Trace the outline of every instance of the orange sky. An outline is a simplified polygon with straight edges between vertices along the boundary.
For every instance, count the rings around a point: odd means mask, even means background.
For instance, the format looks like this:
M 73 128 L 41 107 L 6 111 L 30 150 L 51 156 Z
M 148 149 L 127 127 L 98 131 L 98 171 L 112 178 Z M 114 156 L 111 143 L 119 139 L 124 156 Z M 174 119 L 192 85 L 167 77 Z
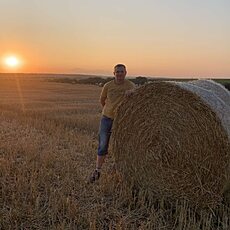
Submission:
M 230 18 L 229 13 L 230 3 L 226 0 L 211 0 L 207 3 L 196 0 L 191 2 L 175 0 L 163 0 L 123 1 L 119 0 L 115 2 L 102 0 L 97 2 L 88 0 L 69 1 L 51 0 L 42 2 L 25 0 L 23 2 L 16 0 L 0 0 L 0 24 L 1 28 L 0 45 L 0 72 L 32 72 L 55 73 L 85 73 L 111 75 L 113 66 L 118 63 L 126 63 L 129 75 L 189 77 L 230 77 Z M 21 66 L 17 68 L 5 67 L 4 58 L 9 55 L 16 55 L 21 61 Z

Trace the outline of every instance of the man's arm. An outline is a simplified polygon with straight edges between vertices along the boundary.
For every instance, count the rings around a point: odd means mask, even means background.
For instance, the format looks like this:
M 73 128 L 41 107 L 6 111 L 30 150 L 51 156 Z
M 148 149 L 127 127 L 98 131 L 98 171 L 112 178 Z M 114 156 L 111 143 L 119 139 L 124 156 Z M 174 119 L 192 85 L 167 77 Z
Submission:
M 104 107 L 106 99 L 106 97 L 100 97 L 100 102 L 102 106 L 103 107 Z
M 105 106 L 105 102 L 107 97 L 107 92 L 108 88 L 107 90 L 107 84 L 105 84 L 102 89 L 100 96 L 100 100 L 99 100 L 103 108 Z

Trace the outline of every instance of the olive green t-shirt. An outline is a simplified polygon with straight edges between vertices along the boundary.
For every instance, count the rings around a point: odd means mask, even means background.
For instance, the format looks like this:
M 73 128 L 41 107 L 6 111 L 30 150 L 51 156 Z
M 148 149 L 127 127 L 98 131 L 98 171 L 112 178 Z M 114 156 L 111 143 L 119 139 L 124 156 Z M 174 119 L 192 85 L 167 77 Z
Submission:
M 114 79 L 106 83 L 103 87 L 101 94 L 101 99 L 102 97 L 106 98 L 105 104 L 103 108 L 102 114 L 110 118 L 114 119 L 116 111 L 117 108 L 122 101 L 125 95 L 125 91 L 135 88 L 135 84 L 130 81 L 126 79 L 125 79 L 123 83 L 121 84 L 117 84 Z

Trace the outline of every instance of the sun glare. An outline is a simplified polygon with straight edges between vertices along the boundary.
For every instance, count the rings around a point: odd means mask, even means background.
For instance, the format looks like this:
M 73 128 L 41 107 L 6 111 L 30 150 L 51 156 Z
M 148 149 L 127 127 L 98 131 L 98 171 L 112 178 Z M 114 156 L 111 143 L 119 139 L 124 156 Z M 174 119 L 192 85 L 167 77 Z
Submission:
M 9 56 L 5 58 L 5 65 L 8 67 L 15 68 L 19 66 L 20 64 L 20 63 L 19 59 L 15 56 Z

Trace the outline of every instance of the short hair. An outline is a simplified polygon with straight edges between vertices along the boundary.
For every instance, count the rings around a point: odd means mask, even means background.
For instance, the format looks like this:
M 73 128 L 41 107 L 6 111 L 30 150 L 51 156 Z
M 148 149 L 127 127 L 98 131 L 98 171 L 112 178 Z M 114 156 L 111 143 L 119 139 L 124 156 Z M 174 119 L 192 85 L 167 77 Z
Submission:
M 126 66 L 123 64 L 118 64 L 114 66 L 114 71 L 117 67 L 121 67 L 125 68 L 126 71 Z

